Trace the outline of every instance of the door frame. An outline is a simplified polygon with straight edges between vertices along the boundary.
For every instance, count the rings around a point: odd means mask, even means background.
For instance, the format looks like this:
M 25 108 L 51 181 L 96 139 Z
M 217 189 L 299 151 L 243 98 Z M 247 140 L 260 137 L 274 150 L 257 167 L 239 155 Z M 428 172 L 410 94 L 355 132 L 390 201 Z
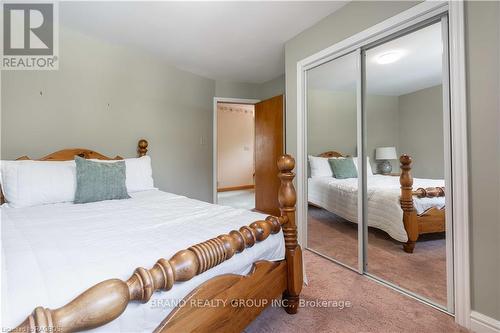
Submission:
M 214 97 L 213 102 L 213 112 L 212 116 L 213 120 L 212 128 L 213 132 L 212 139 L 212 157 L 213 161 L 212 184 L 212 202 L 217 205 L 217 186 L 218 164 L 217 137 L 217 104 L 220 102 L 226 103 L 243 104 L 257 104 L 262 100 L 256 99 L 230 98 Z
M 315 66 L 353 51 L 363 46 L 436 16 L 444 13 L 448 13 L 449 45 L 449 56 L 450 104 L 452 112 L 450 116 L 451 142 L 453 154 L 450 158 L 452 169 L 452 184 L 453 245 L 454 310 L 455 321 L 466 328 L 470 328 L 470 315 L 471 311 L 470 294 L 469 219 L 467 129 L 466 96 L 465 52 L 464 29 L 464 1 L 451 1 L 447 2 L 425 1 L 386 20 L 297 62 L 297 200 L 297 208 L 299 243 L 307 248 L 307 139 L 306 116 L 306 71 Z

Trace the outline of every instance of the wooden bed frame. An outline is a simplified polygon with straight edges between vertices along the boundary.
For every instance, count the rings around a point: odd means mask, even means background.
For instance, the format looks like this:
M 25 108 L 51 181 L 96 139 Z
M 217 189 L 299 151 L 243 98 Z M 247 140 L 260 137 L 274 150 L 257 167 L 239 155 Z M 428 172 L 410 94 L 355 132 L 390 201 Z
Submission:
M 444 187 L 437 187 L 419 188 L 413 191 L 413 179 L 411 171 L 412 158 L 404 153 L 400 158 L 400 166 L 401 170 L 400 179 L 401 190 L 400 201 L 400 205 L 403 212 L 403 223 L 409 240 L 403 244 L 403 250 L 408 253 L 413 253 L 416 242 L 421 234 L 441 232 L 445 232 L 445 207 L 439 209 L 434 207 L 427 210 L 421 214 L 417 214 L 416 210 L 413 203 L 413 196 L 420 198 L 425 197 L 434 197 L 445 196 L 445 191 Z M 349 157 L 337 151 L 329 151 L 318 155 L 320 157 L 325 157 L 329 158 L 338 157 Z
M 298 311 L 299 297 L 303 284 L 302 261 L 302 253 L 297 241 L 297 230 L 295 220 L 296 193 L 293 185 L 295 160 L 289 155 L 283 155 L 278 159 L 279 176 L 281 184 L 278 196 L 281 213 L 279 217 L 268 216 L 265 220 L 261 220 L 180 251 L 168 260 L 160 258 L 151 269 L 137 268 L 128 280 L 112 279 L 101 282 L 88 289 L 67 304 L 57 309 L 38 307 L 13 332 L 74 332 L 95 328 L 110 322 L 120 316 L 131 301 L 146 303 L 155 291 L 167 291 L 176 287 L 175 283 L 188 280 L 218 265 L 257 243 L 266 240 L 270 234 L 275 234 L 282 229 L 285 241 L 285 259 L 277 262 L 261 261 L 255 262 L 251 273 L 246 276 L 231 274 L 217 276 L 201 284 L 180 302 L 184 306 L 177 306 L 157 327 L 154 332 L 177 332 L 181 331 L 200 332 L 222 331 L 227 332 L 240 332 L 273 300 L 282 296 L 281 304 L 288 314 L 294 314 Z M 41 159 L 54 161 L 71 160 L 76 155 L 86 158 L 112 159 L 96 152 L 86 149 L 65 149 L 46 156 Z M 138 156 L 144 156 L 147 152 L 148 142 L 141 139 L 138 144 Z M 214 307 L 200 307 L 199 304 L 219 304 Z M 123 159 L 119 155 L 113 159 Z

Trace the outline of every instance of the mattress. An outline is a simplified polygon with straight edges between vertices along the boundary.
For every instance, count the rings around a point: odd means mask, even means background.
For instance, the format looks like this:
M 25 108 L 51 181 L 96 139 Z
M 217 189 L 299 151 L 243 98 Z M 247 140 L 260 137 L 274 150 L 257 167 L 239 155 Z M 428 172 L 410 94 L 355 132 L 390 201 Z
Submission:
M 264 215 L 244 210 L 216 205 L 157 190 L 132 193 L 129 200 L 115 200 L 84 204 L 56 204 L 16 209 L 3 205 L 1 209 L 2 257 L 2 328 L 13 328 L 20 324 L 37 305 L 54 309 L 63 306 L 86 289 L 97 283 L 110 278 L 128 279 L 136 267 L 150 268 L 160 258 L 169 258 L 178 251 L 264 218 Z M 188 293 L 204 282 L 217 275 L 230 273 L 247 274 L 256 260 L 283 260 L 285 251 L 283 233 L 279 232 L 219 265 L 188 281 L 175 284 L 169 292 L 155 292 L 147 304 L 130 303 L 124 313 L 117 319 L 93 332 L 151 332 Z
M 408 240 L 402 220 L 403 212 L 400 206 L 400 188 L 399 177 L 376 175 L 368 177 L 367 188 L 368 225 L 385 231 L 393 238 L 404 243 Z M 308 178 L 308 202 L 323 208 L 349 221 L 358 223 L 358 178 L 338 179 L 331 177 Z M 417 214 L 421 214 L 431 207 L 443 208 L 445 204 L 445 197 L 427 198 L 414 198 L 414 204 Z M 444 180 L 424 179 L 414 178 L 413 188 L 444 186 Z

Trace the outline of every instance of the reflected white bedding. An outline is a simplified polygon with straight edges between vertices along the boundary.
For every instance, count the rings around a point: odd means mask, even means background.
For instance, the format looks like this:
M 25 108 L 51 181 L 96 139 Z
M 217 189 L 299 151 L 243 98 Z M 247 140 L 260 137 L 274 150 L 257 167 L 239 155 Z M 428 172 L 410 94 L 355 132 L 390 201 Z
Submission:
M 403 225 L 402 219 L 403 213 L 399 203 L 400 193 L 400 188 L 399 177 L 378 175 L 368 176 L 367 188 L 368 204 L 368 226 L 374 227 L 385 231 L 393 238 L 402 242 L 407 242 L 407 235 Z M 357 201 L 358 178 L 342 179 L 338 179 L 331 177 L 319 177 L 317 178 L 309 178 L 308 183 L 308 201 L 356 224 L 358 220 Z M 439 197 L 437 198 L 414 198 L 414 205 L 419 215 L 431 207 L 443 208 L 445 204 L 445 197 Z M 444 180 L 424 179 L 414 178 L 413 188 L 444 186 Z
M 55 308 L 63 306 L 90 286 L 110 278 L 128 279 L 136 267 L 150 268 L 160 258 L 169 258 L 178 251 L 195 244 L 264 218 L 264 215 L 248 211 L 215 205 L 156 190 L 131 193 L 132 199 L 108 201 L 78 205 L 65 203 L 15 209 L 3 204 L 1 210 L 2 250 L 2 328 L 12 328 L 21 323 L 36 306 Z M 147 304 L 131 303 L 118 319 L 94 331 L 105 332 L 151 332 L 173 308 L 176 300 L 180 300 L 200 284 L 217 275 L 229 273 L 242 274 L 248 273 L 253 263 L 259 260 L 280 260 L 284 258 L 284 241 L 282 231 L 234 256 L 229 260 L 186 282 L 176 283 L 171 291 L 155 293 Z

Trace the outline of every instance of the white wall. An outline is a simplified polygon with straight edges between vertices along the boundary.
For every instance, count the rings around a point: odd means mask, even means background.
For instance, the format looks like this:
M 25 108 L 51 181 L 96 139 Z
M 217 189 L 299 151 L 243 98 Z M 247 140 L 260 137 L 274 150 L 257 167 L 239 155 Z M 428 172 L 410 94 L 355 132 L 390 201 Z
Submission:
M 263 100 L 268 99 L 272 97 L 285 94 L 285 76 L 284 74 L 272 80 L 265 82 L 260 85 L 259 92 L 259 99 Z
M 314 155 L 331 150 L 335 150 L 351 156 L 357 156 L 357 105 L 355 93 L 343 92 L 335 92 L 324 90 L 309 89 L 307 98 L 308 108 L 308 154 Z M 376 172 L 375 148 L 385 146 L 399 146 L 399 119 L 398 96 L 390 96 L 368 95 L 366 104 L 367 120 L 367 151 L 374 172 Z M 394 171 L 399 170 L 399 163 L 395 160 L 391 161 Z
M 218 97 L 231 98 L 254 99 L 260 99 L 260 84 L 249 83 L 235 82 L 230 81 L 216 80 L 215 83 L 215 96 Z
M 25 154 L 37 159 L 56 150 L 71 147 L 80 147 L 93 149 L 108 155 L 136 156 L 137 139 L 146 138 L 150 142 L 149 153 L 152 157 L 155 185 L 160 189 L 208 201 L 212 201 L 212 129 L 213 97 L 261 98 L 263 94 L 284 92 L 284 76 L 261 84 L 226 82 L 209 79 L 175 68 L 156 55 L 143 52 L 137 48 L 115 44 L 73 30 L 60 25 L 60 65 L 58 71 L 1 71 L 1 159 L 13 159 Z
M 35 159 L 62 148 L 79 147 L 94 149 L 109 156 L 136 157 L 137 139 L 148 138 L 155 183 L 160 189 L 204 200 L 210 201 L 212 196 L 212 111 L 215 88 L 214 81 L 172 67 L 159 58 L 139 51 L 133 48 L 114 45 L 60 26 L 60 65 L 58 71 L 1 71 L 2 81 L 1 94 L 2 98 L 1 159 L 13 159 L 26 154 Z
M 357 120 L 356 97 L 355 93 L 345 92 L 334 92 L 326 90 L 308 89 L 307 100 L 308 119 L 307 123 L 308 127 L 308 154 L 315 155 L 328 151 L 333 150 L 352 156 L 357 156 Z
M 366 99 L 366 111 L 367 117 L 366 121 L 367 153 L 369 157 L 373 172 L 377 173 L 377 161 L 375 158 L 375 152 L 377 147 L 395 146 L 399 155 L 400 151 L 399 146 L 399 100 L 397 96 L 368 95 Z M 390 160 L 393 172 L 398 172 L 400 168 L 398 160 Z
M 224 188 L 249 185 L 253 185 L 254 161 L 254 114 L 252 105 L 252 112 L 234 111 L 224 111 L 219 108 L 217 114 L 217 145 L 218 167 L 218 175 L 217 186 L 219 189 Z
M 465 7 L 466 27 L 466 58 L 469 141 L 469 167 L 471 232 L 472 284 L 472 309 L 500 321 L 500 178 L 500 101 L 499 97 L 500 85 L 500 2 L 477 2 L 467 1 Z
M 413 176 L 423 178 L 440 179 L 444 179 L 444 162 L 443 107 L 442 85 L 437 86 L 424 89 L 405 95 L 399 96 L 399 149 L 398 153 L 405 153 L 411 155 L 413 159 L 412 170 Z
M 285 94 L 285 74 L 266 82 L 260 83 L 248 83 L 225 81 L 217 80 L 215 83 L 216 97 L 235 98 L 256 99 L 263 100 L 280 95 Z

